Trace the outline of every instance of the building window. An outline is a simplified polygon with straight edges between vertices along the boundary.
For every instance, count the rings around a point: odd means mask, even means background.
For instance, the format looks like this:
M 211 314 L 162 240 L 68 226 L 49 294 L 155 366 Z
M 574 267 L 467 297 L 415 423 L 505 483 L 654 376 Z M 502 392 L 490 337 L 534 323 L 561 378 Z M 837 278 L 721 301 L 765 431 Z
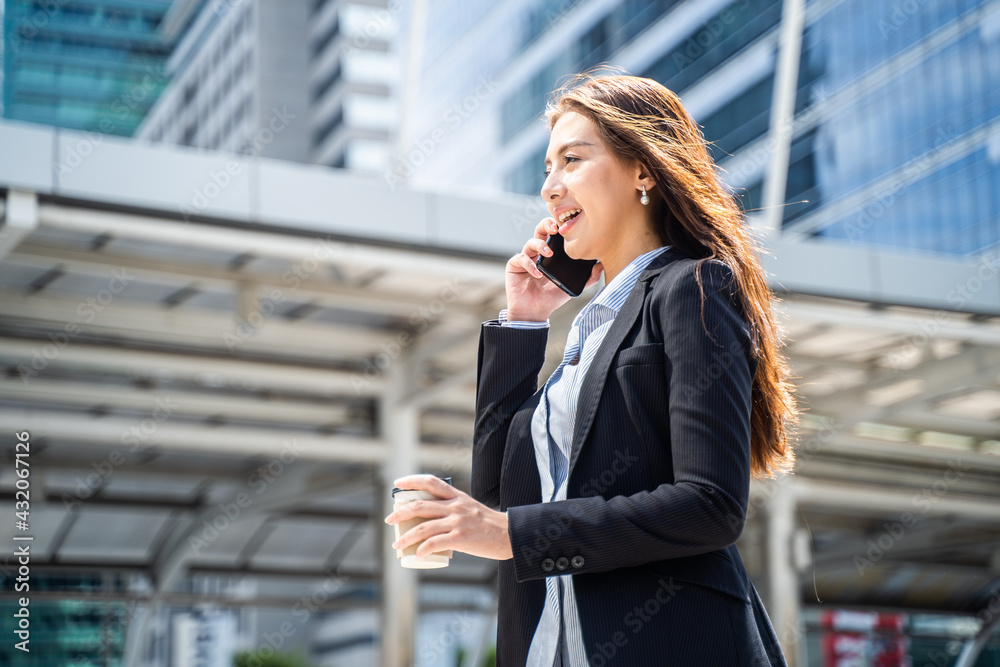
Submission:
M 343 108 L 339 107 L 324 124 L 314 132 L 313 139 L 313 144 L 318 146 L 324 142 L 332 132 L 333 132 L 343 123 Z
M 333 85 L 342 78 L 342 71 L 339 59 L 336 65 L 325 79 L 314 87 L 311 101 L 315 102 L 322 98 Z
M 708 148 L 714 160 L 719 162 L 742 148 L 768 131 L 774 80 L 774 74 L 772 73 L 742 93 L 736 96 L 723 107 L 699 122 L 704 128 L 705 139 L 710 142 Z
M 335 17 L 334 21 L 324 34 L 314 42 L 312 50 L 312 55 L 314 58 L 324 51 L 331 41 L 339 34 L 340 28 L 340 24 L 339 17 Z
M 542 146 L 529 157 L 505 176 L 504 186 L 506 191 L 529 195 L 539 195 L 545 179 L 544 173 L 545 167 L 544 163 L 546 146 Z
M 734 192 L 744 213 L 752 213 L 762 208 L 763 181 L 761 180 L 748 187 L 742 188 L 735 188 Z
M 673 50 L 662 57 L 641 75 L 658 81 L 671 90 L 679 93 L 697 82 L 738 52 L 776 26 L 780 20 L 781 0 L 737 0 L 699 27 Z

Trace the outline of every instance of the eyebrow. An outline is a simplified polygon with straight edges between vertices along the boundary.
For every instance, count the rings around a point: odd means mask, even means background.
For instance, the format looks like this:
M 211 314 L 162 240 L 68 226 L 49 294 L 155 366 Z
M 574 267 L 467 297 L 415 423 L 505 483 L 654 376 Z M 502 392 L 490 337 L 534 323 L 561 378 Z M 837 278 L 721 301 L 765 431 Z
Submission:
M 557 154 L 561 154 L 566 150 L 572 147 L 579 146 L 592 146 L 593 143 L 578 139 L 577 140 L 573 140 L 564 144 L 557 150 Z M 551 164 L 551 160 L 546 157 L 544 164 L 547 166 Z

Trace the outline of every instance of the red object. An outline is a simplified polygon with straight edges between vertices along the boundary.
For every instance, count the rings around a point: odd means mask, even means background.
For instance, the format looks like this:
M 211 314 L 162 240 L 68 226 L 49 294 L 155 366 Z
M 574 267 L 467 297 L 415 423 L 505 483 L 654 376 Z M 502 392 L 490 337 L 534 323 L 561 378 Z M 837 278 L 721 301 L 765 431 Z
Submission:
M 907 615 L 885 613 L 840 610 L 822 612 L 820 620 L 824 633 L 822 637 L 823 667 L 911 667 L 908 638 L 904 633 Z

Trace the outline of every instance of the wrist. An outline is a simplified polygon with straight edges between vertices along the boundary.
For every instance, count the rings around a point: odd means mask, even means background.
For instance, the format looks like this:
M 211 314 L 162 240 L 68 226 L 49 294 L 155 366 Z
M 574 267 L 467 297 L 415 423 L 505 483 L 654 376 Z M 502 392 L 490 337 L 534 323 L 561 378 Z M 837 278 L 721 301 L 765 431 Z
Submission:
M 504 557 L 500 560 L 507 560 L 513 558 L 513 549 L 509 534 L 509 519 L 506 511 L 501 513 L 502 517 L 501 517 L 503 529 L 503 541 L 505 549 Z
M 538 313 L 531 313 L 533 312 L 519 310 L 515 308 L 503 309 L 506 314 L 505 320 L 510 321 L 541 322 L 548 322 L 549 316 Z

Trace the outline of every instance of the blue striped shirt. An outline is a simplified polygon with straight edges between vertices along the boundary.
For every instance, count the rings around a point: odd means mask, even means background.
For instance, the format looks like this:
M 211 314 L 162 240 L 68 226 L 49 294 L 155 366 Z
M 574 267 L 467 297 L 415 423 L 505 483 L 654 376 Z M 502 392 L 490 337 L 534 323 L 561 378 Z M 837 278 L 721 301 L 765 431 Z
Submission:
M 594 357 L 614 318 L 632 290 L 639 276 L 649 263 L 671 246 L 663 246 L 636 257 L 578 313 L 570 329 L 562 362 L 548 379 L 532 418 L 531 429 L 541 484 L 543 502 L 565 500 L 567 476 L 580 386 Z M 589 667 L 581 631 L 571 574 L 546 576 L 546 601 L 529 649 L 526 667 Z M 531 328 L 549 327 L 549 322 L 505 321 L 501 311 L 500 326 Z

